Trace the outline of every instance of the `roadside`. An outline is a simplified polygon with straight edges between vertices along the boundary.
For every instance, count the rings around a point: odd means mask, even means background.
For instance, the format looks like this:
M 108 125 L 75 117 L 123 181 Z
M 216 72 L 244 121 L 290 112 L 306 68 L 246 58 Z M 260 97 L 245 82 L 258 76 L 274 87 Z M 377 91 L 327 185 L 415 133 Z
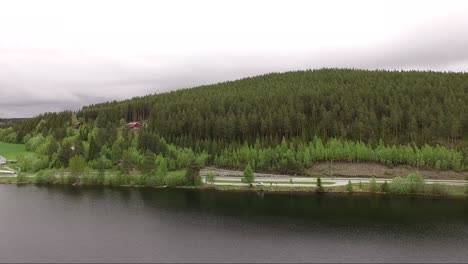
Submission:
M 265 186 L 292 187 L 308 187 L 315 186 L 317 181 L 317 177 L 304 177 L 279 174 L 255 173 L 256 183 L 262 182 Z M 214 185 L 249 186 L 245 183 L 242 183 L 241 179 L 243 175 L 243 171 L 228 170 L 209 167 L 210 168 L 204 168 L 200 173 L 203 178 L 209 173 L 213 173 L 215 176 L 215 180 Z M 372 178 L 370 175 L 369 177 L 321 177 L 322 184 L 327 187 L 345 186 L 349 181 L 353 184 L 369 184 Z M 430 179 L 425 179 L 423 183 L 430 184 L 444 184 L 454 186 L 465 186 L 468 184 L 466 180 L 462 179 L 458 180 Z M 390 182 L 392 178 L 384 177 L 375 177 L 376 183 L 384 183 L 385 181 Z
M 426 179 L 435 179 L 458 180 L 464 180 L 467 175 L 468 177 L 468 172 L 464 172 L 448 171 L 414 167 L 405 165 L 401 165 L 390 167 L 379 163 L 361 162 L 357 163 L 347 162 L 318 162 L 305 171 L 307 175 L 313 175 L 341 177 L 370 177 L 374 176 L 380 178 L 393 178 L 398 176 L 402 176 L 417 172 L 422 175 Z

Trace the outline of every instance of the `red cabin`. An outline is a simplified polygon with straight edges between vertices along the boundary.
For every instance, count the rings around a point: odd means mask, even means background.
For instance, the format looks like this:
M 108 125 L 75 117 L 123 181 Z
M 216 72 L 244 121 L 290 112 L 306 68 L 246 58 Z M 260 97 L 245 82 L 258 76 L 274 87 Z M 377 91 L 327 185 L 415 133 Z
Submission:
M 131 129 L 140 129 L 141 126 L 139 122 L 131 122 L 127 124 L 127 127 Z

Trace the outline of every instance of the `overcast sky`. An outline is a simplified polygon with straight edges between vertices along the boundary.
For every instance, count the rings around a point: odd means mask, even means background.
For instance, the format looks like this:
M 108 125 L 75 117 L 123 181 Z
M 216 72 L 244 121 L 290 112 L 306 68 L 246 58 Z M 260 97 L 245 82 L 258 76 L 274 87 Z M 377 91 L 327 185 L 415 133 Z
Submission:
M 28 117 L 42 112 L 76 109 L 88 104 L 213 83 L 266 73 L 326 67 L 348 67 L 374 69 L 416 69 L 448 71 L 468 71 L 468 1 L 275 1 L 173 1 L 45 1 L 11 1 L 0 1 L 0 117 Z

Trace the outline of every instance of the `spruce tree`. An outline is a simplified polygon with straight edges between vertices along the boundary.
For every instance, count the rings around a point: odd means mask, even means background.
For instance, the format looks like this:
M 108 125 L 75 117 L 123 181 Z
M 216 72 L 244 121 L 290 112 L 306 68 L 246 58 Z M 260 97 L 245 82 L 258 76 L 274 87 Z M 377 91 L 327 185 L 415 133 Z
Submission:
M 97 144 L 96 145 L 95 137 L 91 135 L 89 148 L 88 155 L 88 161 L 90 161 L 95 159 L 99 157 L 100 150 Z
M 250 163 L 248 163 L 244 170 L 243 175 L 242 182 L 246 183 L 250 185 L 254 182 L 255 179 L 253 171 L 251 166 Z

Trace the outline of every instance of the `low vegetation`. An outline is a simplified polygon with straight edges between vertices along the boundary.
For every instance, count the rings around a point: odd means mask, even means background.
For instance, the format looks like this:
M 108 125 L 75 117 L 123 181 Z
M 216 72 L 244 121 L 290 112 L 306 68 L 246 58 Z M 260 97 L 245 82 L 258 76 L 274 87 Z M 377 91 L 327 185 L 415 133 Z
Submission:
M 9 143 L 1 142 L 0 143 L 0 156 L 2 156 L 10 160 L 15 160 L 19 158 L 19 157 L 28 153 L 24 144 Z

